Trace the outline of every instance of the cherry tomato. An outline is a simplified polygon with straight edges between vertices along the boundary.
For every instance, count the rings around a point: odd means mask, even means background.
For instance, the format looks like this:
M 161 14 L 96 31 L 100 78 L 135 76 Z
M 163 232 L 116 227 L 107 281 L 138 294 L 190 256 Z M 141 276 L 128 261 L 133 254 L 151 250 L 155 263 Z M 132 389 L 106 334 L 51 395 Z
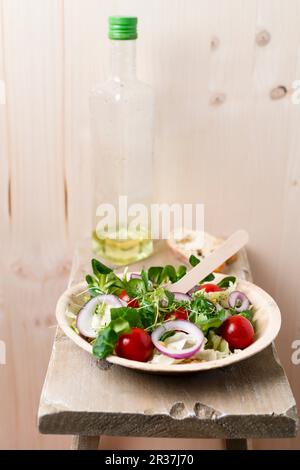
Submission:
M 184 309 L 184 307 L 178 307 L 177 309 L 173 311 L 168 314 L 167 315 L 165 319 L 167 320 L 171 319 L 178 320 L 188 320 L 188 318 L 189 314 L 187 310 Z
M 254 330 L 252 325 L 250 321 L 244 317 L 240 315 L 236 315 L 227 319 L 222 325 L 219 331 L 221 335 L 228 343 L 231 349 L 243 349 L 249 346 L 253 342 L 254 336 Z
M 145 330 L 138 328 L 132 328 L 131 333 L 123 334 L 119 339 L 115 349 L 116 354 L 120 357 L 131 360 L 142 362 L 147 362 L 150 358 L 152 354 L 153 350 L 153 346 L 151 338 L 149 334 Z
M 119 294 L 119 298 L 127 303 L 128 307 L 135 308 L 139 308 L 139 304 L 138 300 L 132 299 L 129 296 L 126 291 L 126 289 Z
M 209 283 L 205 283 L 207 284 L 200 285 L 198 289 L 198 290 L 202 290 L 204 289 L 207 293 L 214 292 L 219 292 L 224 290 L 215 284 Z

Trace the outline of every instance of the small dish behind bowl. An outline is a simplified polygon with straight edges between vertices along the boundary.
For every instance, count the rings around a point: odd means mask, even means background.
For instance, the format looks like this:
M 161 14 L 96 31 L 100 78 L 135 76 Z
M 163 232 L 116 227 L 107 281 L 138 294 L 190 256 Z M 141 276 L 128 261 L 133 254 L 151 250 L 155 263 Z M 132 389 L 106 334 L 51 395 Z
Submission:
M 279 308 L 273 298 L 261 288 L 250 282 L 243 280 L 238 280 L 237 289 L 245 293 L 250 300 L 254 307 L 255 335 L 255 340 L 252 345 L 241 351 L 222 359 L 195 363 L 167 365 L 159 364 L 145 363 L 124 359 L 113 355 L 105 359 L 110 363 L 142 372 L 153 374 L 177 374 L 175 375 L 197 372 L 228 366 L 248 358 L 260 352 L 272 343 L 278 334 L 281 326 L 281 316 Z M 80 347 L 92 355 L 92 346 L 84 339 L 78 335 L 70 326 L 71 322 L 67 312 L 77 313 L 84 304 L 84 296 L 87 292 L 87 287 L 86 283 L 80 283 L 65 291 L 57 303 L 56 314 L 57 320 L 60 327 L 68 337 Z

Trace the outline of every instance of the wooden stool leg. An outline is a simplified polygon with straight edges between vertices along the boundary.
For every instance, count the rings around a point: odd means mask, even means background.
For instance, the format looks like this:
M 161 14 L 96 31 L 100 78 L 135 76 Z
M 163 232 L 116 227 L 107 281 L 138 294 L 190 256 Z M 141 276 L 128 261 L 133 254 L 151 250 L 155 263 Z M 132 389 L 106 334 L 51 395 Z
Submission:
M 225 442 L 226 450 L 248 450 L 248 444 L 246 439 L 227 439 Z
M 100 436 L 86 436 L 81 435 L 77 436 L 74 436 L 72 442 L 71 450 L 98 450 L 100 442 Z

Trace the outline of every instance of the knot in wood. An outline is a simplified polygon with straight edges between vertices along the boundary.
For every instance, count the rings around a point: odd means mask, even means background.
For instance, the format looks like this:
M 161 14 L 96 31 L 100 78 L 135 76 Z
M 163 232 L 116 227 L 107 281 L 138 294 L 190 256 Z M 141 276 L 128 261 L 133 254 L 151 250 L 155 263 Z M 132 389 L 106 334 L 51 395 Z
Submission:
M 223 104 L 226 100 L 226 94 L 224 93 L 216 93 L 211 97 L 210 102 L 210 104 L 213 106 L 219 106 Z
M 261 47 L 263 47 L 270 43 L 271 37 L 270 33 L 266 30 L 261 30 L 263 31 L 258 32 L 256 36 L 256 43 Z
M 219 414 L 219 412 L 207 405 L 197 402 L 194 407 L 194 412 L 196 417 L 202 419 L 214 419 L 218 418 Z
M 169 413 L 172 418 L 177 419 L 184 419 L 187 415 L 187 411 L 185 406 L 183 402 L 176 402 L 178 403 L 174 403 Z
M 213 36 L 211 39 L 211 41 L 210 45 L 212 50 L 214 50 L 218 49 L 218 48 L 220 44 L 220 40 L 217 36 Z
M 281 85 L 277 87 L 272 89 L 270 93 L 270 98 L 273 100 L 277 100 L 281 99 L 285 97 L 288 91 L 286 87 Z

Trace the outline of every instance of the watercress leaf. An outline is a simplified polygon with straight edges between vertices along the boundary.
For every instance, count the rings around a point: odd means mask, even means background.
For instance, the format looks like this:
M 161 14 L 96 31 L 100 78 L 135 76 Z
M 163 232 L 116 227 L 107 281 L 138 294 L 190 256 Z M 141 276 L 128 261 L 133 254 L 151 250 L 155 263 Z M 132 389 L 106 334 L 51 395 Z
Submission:
M 119 295 L 122 291 L 124 289 L 120 289 L 120 288 L 115 286 L 111 286 L 109 289 L 109 291 L 107 293 L 111 295 L 119 296 Z
M 116 332 L 109 326 L 102 330 L 99 334 L 93 345 L 93 355 L 100 359 L 104 359 L 113 353 L 118 340 L 118 336 Z
M 148 272 L 148 276 L 150 281 L 151 281 L 155 284 L 159 284 L 159 282 L 160 276 L 163 270 L 163 268 L 161 267 L 151 267 Z
M 93 298 L 98 296 L 101 295 L 102 292 L 101 292 L 99 288 L 95 287 L 90 287 L 89 289 L 89 293 Z
M 118 295 L 126 287 L 124 283 L 117 275 L 112 272 L 106 276 L 105 285 L 104 290 L 109 294 L 116 294 Z
M 106 266 L 99 261 L 95 259 L 93 259 L 92 262 L 92 267 L 94 275 L 98 276 L 102 274 L 106 275 L 112 272 L 112 269 Z
M 122 278 L 122 283 L 125 285 L 127 283 L 128 267 L 126 267 L 124 271 L 121 280 Z
M 110 294 L 110 288 L 114 286 L 115 285 L 114 280 L 110 280 L 112 281 L 106 282 L 105 287 L 105 288 L 108 294 L 109 292 Z
M 143 280 L 141 279 L 132 279 L 127 283 L 126 288 L 127 293 L 131 299 L 137 298 L 143 296 L 146 292 L 146 288 Z
M 203 297 L 204 296 L 198 295 L 200 296 L 195 297 L 192 302 L 192 311 L 194 311 L 198 313 L 203 313 L 207 315 L 214 315 L 216 311 L 216 307 L 214 303 Z
M 129 322 L 123 318 L 118 318 L 112 321 L 111 320 L 110 326 L 118 335 L 130 332 L 131 328 Z
M 91 276 L 86 276 L 86 281 L 88 285 L 89 289 L 88 289 L 91 296 L 94 297 L 95 297 L 101 294 L 102 292 L 98 285 L 98 282 Z
M 130 326 L 131 327 L 137 327 L 142 328 L 143 326 L 141 320 L 139 311 L 136 309 L 126 307 L 123 307 L 119 308 L 111 309 L 110 313 L 111 315 L 111 321 L 112 323 L 120 319 L 127 322 Z
M 140 320 L 143 326 L 143 328 L 150 328 L 155 322 L 156 313 L 153 305 L 144 305 L 143 307 L 139 309 L 139 312 Z
M 177 280 L 179 280 L 184 276 L 186 275 L 187 271 L 187 267 L 182 265 L 180 266 L 179 267 L 177 271 Z
M 142 270 L 141 273 L 141 277 L 144 283 L 146 289 L 148 292 L 149 286 L 149 279 L 148 272 L 144 270 Z
M 189 262 L 193 268 L 194 267 L 196 266 L 202 261 L 196 257 L 197 256 L 191 255 L 189 259 Z
M 214 303 L 213 303 L 207 299 L 200 295 L 193 299 L 191 306 L 191 312 L 189 315 L 189 320 L 194 323 L 200 322 L 204 324 L 209 318 L 214 317 L 218 314 Z
M 95 283 L 94 279 L 91 275 L 87 275 L 86 277 L 86 281 L 88 285 L 94 285 Z
M 174 293 L 171 292 L 165 289 L 164 292 L 166 297 L 168 301 L 168 305 L 171 305 L 174 301 L 175 296 Z
M 197 319 L 195 323 L 205 334 L 210 328 L 219 328 L 222 324 L 226 318 L 226 313 L 224 309 L 219 311 L 213 316 L 205 318 L 205 314 L 201 319 L 201 314 Z
M 249 310 L 245 310 L 247 311 L 240 312 L 239 315 L 244 317 L 250 321 L 252 324 L 253 316 L 253 312 Z
M 164 267 L 160 275 L 159 280 L 159 284 L 163 283 L 165 281 L 169 280 L 173 283 L 177 281 L 177 275 L 176 271 L 174 267 L 170 265 L 168 265 Z
M 114 282 L 115 285 L 120 287 L 120 288 L 124 287 L 124 283 L 123 282 L 115 273 L 111 272 L 107 275 L 107 282 Z
M 232 276 L 230 276 L 223 278 L 218 284 L 218 286 L 221 288 L 228 288 L 232 282 L 233 285 L 236 281 L 236 277 Z
M 195 323 L 197 318 L 197 313 L 195 311 L 191 311 L 189 314 L 189 321 L 193 323 Z
M 215 278 L 214 274 L 211 273 L 211 274 L 206 277 L 206 278 L 201 281 L 201 284 L 209 282 L 212 282 Z

